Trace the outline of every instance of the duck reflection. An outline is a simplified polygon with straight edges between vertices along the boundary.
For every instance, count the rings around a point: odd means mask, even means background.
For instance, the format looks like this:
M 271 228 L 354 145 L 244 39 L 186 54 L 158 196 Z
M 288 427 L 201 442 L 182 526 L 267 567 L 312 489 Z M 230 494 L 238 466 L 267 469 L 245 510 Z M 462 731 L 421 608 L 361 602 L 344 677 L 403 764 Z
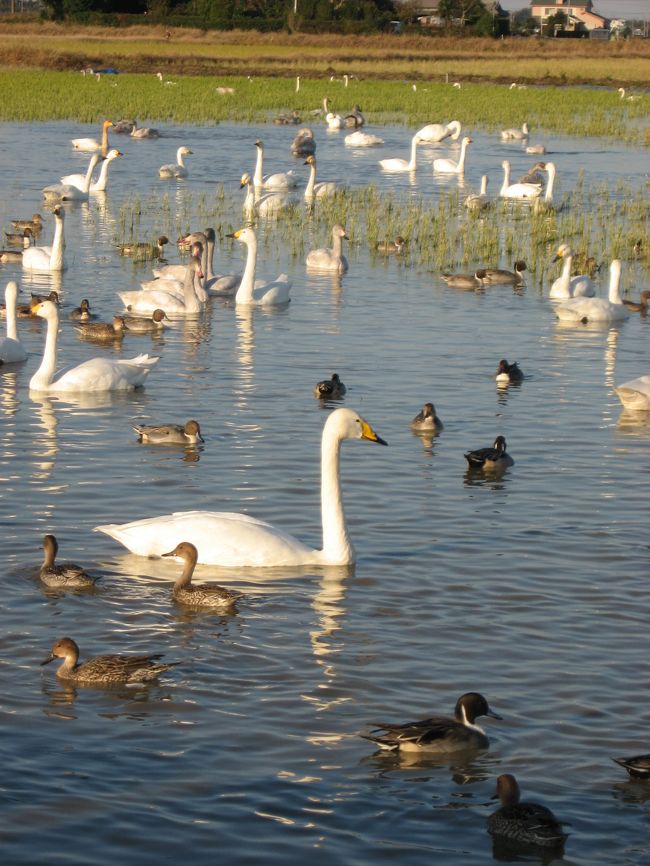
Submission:
M 380 776 L 388 775 L 403 774 L 413 778 L 413 772 L 418 771 L 417 780 L 426 782 L 438 775 L 437 771 L 441 768 L 445 768 L 449 771 L 452 781 L 459 786 L 470 785 L 487 781 L 493 774 L 492 766 L 495 762 L 479 750 L 471 749 L 451 754 L 418 752 L 390 752 L 380 750 L 361 759 L 360 763 L 375 765 Z
M 551 866 L 555 864 L 559 865 L 564 863 L 564 846 L 561 845 L 553 849 L 548 849 L 538 846 L 514 842 L 507 839 L 495 837 L 492 841 L 492 855 L 494 860 L 498 862 L 515 863 L 532 863 L 538 866 Z

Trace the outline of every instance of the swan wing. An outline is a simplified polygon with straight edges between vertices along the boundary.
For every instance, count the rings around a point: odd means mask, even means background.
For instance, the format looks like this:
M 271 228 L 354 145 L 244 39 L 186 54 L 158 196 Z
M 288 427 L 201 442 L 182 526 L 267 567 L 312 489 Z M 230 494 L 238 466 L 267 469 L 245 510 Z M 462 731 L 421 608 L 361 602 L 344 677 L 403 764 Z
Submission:
M 103 358 L 93 358 L 81 364 L 65 370 L 47 387 L 47 391 L 95 391 L 130 390 L 142 384 L 153 366 L 158 362 L 159 358 L 141 355 L 134 358 L 116 361 Z
M 631 380 L 619 386 L 615 389 L 617 394 L 623 405 L 627 408 L 635 410 L 650 410 L 650 376 L 643 376 L 633 380 Z
M 292 286 L 292 282 L 286 274 L 282 274 L 272 281 L 256 281 L 254 287 L 254 303 L 260 305 L 280 305 L 290 302 L 290 291 Z
M 224 275 L 216 275 L 212 280 L 207 283 L 206 288 L 210 294 L 231 294 L 236 291 L 242 280 L 243 274 L 238 274 L 232 273 Z
M 184 302 L 171 293 L 162 291 L 136 291 L 119 292 L 118 294 L 126 308 L 135 311 L 152 314 L 158 308 L 163 309 L 165 313 L 185 313 L 185 306 Z
M 23 362 L 27 359 L 27 353 L 20 340 L 6 337 L 0 340 L 0 362 L 7 364 Z
M 79 174 L 73 174 L 62 177 L 59 182 L 64 185 L 72 186 L 77 187 L 81 191 L 83 191 L 86 181 L 85 175 Z

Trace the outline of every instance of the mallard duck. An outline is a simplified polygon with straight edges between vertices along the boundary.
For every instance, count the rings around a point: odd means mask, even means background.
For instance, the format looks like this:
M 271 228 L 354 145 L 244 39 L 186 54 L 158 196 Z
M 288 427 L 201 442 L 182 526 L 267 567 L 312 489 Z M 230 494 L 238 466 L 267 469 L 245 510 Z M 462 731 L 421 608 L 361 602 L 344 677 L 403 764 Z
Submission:
M 510 363 L 505 359 L 500 359 L 496 375 L 496 381 L 499 383 L 506 383 L 511 382 L 515 383 L 520 382 L 524 379 L 524 375 L 519 367 L 517 362 Z
M 418 431 L 438 431 L 443 429 L 443 423 L 438 417 L 433 403 L 427 402 L 423 407 L 418 414 L 414 417 L 410 423 L 412 429 Z
M 399 724 L 380 724 L 362 737 L 373 742 L 381 749 L 393 752 L 432 752 L 443 753 L 468 749 L 485 749 L 489 747 L 488 737 L 474 721 L 481 716 L 489 716 L 499 720 L 503 718 L 491 710 L 485 698 L 479 693 L 472 692 L 462 695 L 457 701 L 454 712 L 454 718 L 435 716 L 417 721 Z
M 567 834 L 563 832 L 561 824 L 549 808 L 536 803 L 521 802 L 519 785 L 512 774 L 502 774 L 497 779 L 495 797 L 501 801 L 501 807 L 488 817 L 488 831 L 490 835 L 504 838 L 514 842 L 549 848 L 557 848 L 562 847 L 567 838 Z
M 613 758 L 612 760 L 626 769 L 631 778 L 647 780 L 650 779 L 650 753 L 636 756 L 624 758 Z
M 96 579 L 92 577 L 80 566 L 73 563 L 54 564 L 58 550 L 58 542 L 54 535 L 48 534 L 43 538 L 44 560 L 39 572 L 39 579 L 49 587 L 60 588 L 88 588 L 94 586 Z
M 343 397 L 346 392 L 346 386 L 341 382 L 338 373 L 333 373 L 330 380 L 324 380 L 318 383 L 314 389 L 314 396 L 320 399 L 338 399 Z
M 178 602 L 192 606 L 216 609 L 225 612 L 232 612 L 237 601 L 242 595 L 216 584 L 203 584 L 199 586 L 192 585 L 191 581 L 198 559 L 197 549 L 191 542 L 181 542 L 172 551 L 162 554 L 163 557 L 177 557 L 183 560 L 184 564 L 183 572 L 175 583 L 172 592 L 174 599 Z
M 514 464 L 513 459 L 506 453 L 506 439 L 501 435 L 496 438 L 492 447 L 483 448 L 468 452 L 464 455 L 469 465 L 470 469 L 478 469 L 486 471 L 498 471 Z
M 195 420 L 190 420 L 182 426 L 173 424 L 159 425 L 132 425 L 132 429 L 138 434 L 140 442 L 148 444 L 181 444 L 186 445 L 205 442 L 201 434 L 199 422 Z
M 42 667 L 60 657 L 64 660 L 56 672 L 58 678 L 72 681 L 80 685 L 93 686 L 105 686 L 127 684 L 139 684 L 153 680 L 177 663 L 155 663 L 162 657 L 161 653 L 145 655 L 104 655 L 95 657 L 79 664 L 79 648 L 75 641 L 70 638 L 65 637 L 56 641 L 49 656 L 41 663 Z
M 112 323 L 90 322 L 80 322 L 80 325 L 75 328 L 82 337 L 98 341 L 104 341 L 121 340 L 127 328 L 124 316 L 114 316 Z
M 149 318 L 145 317 L 131 316 L 123 316 L 126 325 L 126 329 L 131 333 L 155 333 L 162 330 L 166 327 L 164 320 L 168 318 L 163 309 L 156 309 Z

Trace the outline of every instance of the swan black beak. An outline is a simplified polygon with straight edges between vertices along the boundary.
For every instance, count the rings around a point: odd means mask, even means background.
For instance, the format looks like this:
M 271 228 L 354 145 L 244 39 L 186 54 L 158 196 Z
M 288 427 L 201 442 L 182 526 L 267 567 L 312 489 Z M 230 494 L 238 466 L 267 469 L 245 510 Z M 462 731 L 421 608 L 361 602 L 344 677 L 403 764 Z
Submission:
M 389 444 L 375 433 L 372 427 L 366 422 L 362 420 L 362 436 L 361 438 L 386 446 Z

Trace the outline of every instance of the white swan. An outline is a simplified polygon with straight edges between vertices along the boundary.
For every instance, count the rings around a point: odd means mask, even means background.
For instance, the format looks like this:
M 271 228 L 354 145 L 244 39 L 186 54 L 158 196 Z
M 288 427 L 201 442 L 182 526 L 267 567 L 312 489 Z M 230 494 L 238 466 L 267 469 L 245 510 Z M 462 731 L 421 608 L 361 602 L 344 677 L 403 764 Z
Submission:
M 332 196 L 336 194 L 338 190 L 337 182 L 316 182 L 316 175 L 317 165 L 315 156 L 311 155 L 305 160 L 304 164 L 310 166 L 310 175 L 304 193 L 304 199 L 309 202 L 316 198 L 324 198 Z
M 642 96 L 641 94 L 636 94 L 626 95 L 626 91 L 624 87 L 620 87 L 617 91 L 619 94 L 621 100 L 625 100 L 629 102 L 635 102 L 641 100 Z
M 297 187 L 298 183 L 298 179 L 292 170 L 285 172 L 281 172 L 265 176 L 263 174 L 263 158 L 264 146 L 262 141 L 258 139 L 255 143 L 257 150 L 256 166 L 253 179 L 253 183 L 256 188 L 262 188 L 270 190 L 286 190 Z
M 346 258 L 342 253 L 342 239 L 349 239 L 345 228 L 339 224 L 335 224 L 332 230 L 332 248 L 319 248 L 309 252 L 306 259 L 306 266 L 308 270 L 313 270 L 333 272 L 342 274 L 348 271 L 348 262 Z
M 49 185 L 41 190 L 44 198 L 49 201 L 84 201 L 88 200 L 92 174 L 95 167 L 101 159 L 100 154 L 96 153 L 91 157 L 86 174 L 85 176 L 79 175 L 81 179 L 81 185 L 79 186 L 62 181 L 58 183 Z
M 416 134 L 423 143 L 436 143 L 450 137 L 454 140 L 460 138 L 461 128 L 461 123 L 455 120 L 445 124 L 429 124 L 420 129 Z
M 563 266 L 561 275 L 552 284 L 549 297 L 556 300 L 567 300 L 574 297 L 595 297 L 595 285 L 589 276 L 583 275 L 571 276 L 573 256 L 572 250 L 568 244 L 560 244 L 553 262 L 563 259 Z
M 158 362 L 159 358 L 142 355 L 126 360 L 111 360 L 104 358 L 95 358 L 63 371 L 54 379 L 57 356 L 57 342 L 59 322 L 58 308 L 50 301 L 43 301 L 34 308 L 36 315 L 47 320 L 47 332 L 43 360 L 38 370 L 31 379 L 29 386 L 31 390 L 44 392 L 73 392 L 96 391 L 131 390 L 143 384 L 152 367 Z
M 259 306 L 283 305 L 290 301 L 290 291 L 292 283 L 286 274 L 281 274 L 274 281 L 255 280 L 257 252 L 257 239 L 253 228 L 244 228 L 226 236 L 235 238 L 247 246 L 247 259 L 243 275 L 235 297 L 235 305 Z
M 339 408 L 330 413 L 324 426 L 321 447 L 321 492 L 322 548 L 315 550 L 282 530 L 250 516 L 238 513 L 197 511 L 169 514 L 120 525 L 112 524 L 94 527 L 118 541 L 133 553 L 143 556 L 160 556 L 182 541 L 189 541 L 197 547 L 200 563 L 230 567 L 277 567 L 317 565 L 349 565 L 355 562 L 355 552 L 349 534 L 343 506 L 340 478 L 340 448 L 344 439 L 359 439 L 386 444 L 365 420 L 351 409 Z
M 553 202 L 554 186 L 556 178 L 556 168 L 555 164 L 547 161 L 545 169 L 547 175 L 547 179 L 543 197 L 539 197 L 534 200 L 534 209 L 536 213 L 551 210 L 553 209 Z
M 168 293 L 185 303 L 185 282 L 187 275 L 187 265 L 174 266 L 174 272 L 149 280 L 141 282 L 141 290 L 147 292 L 155 291 Z M 207 240 L 204 232 L 196 232 L 189 236 L 191 240 L 190 256 L 197 256 L 200 260 L 201 268 L 194 270 L 193 283 L 193 289 L 198 302 L 202 305 L 207 302 L 208 296 L 202 284 L 204 278 L 207 272 Z
M 529 138 L 529 128 L 527 122 L 523 122 L 521 129 L 517 129 L 511 128 L 502 130 L 500 135 L 502 140 L 521 140 Z
M 502 198 L 506 198 L 516 200 L 530 200 L 540 197 L 542 188 L 539 184 L 520 183 L 510 184 L 510 163 L 507 159 L 502 162 L 502 167 L 504 171 L 504 179 L 499 194 Z
M 160 134 L 158 130 L 154 128 L 138 127 L 136 121 L 133 119 L 133 126 L 130 133 L 130 137 L 137 139 L 148 139 L 159 138 Z
M 615 388 L 615 390 L 624 407 L 627 409 L 638 411 L 646 411 L 650 410 L 650 376 L 642 376 L 634 380 L 631 380 Z
M 324 97 L 323 101 L 323 105 L 327 127 L 330 129 L 341 129 L 344 125 L 344 120 L 341 115 L 333 113 L 329 110 L 328 97 Z
M 6 287 L 5 294 L 6 326 L 6 337 L 0 340 L 0 362 L 7 364 L 23 362 L 27 359 L 27 352 L 18 338 L 17 327 L 17 315 L 16 311 L 17 299 L 19 291 L 18 284 L 14 281 L 9 281 Z
M 346 135 L 344 139 L 344 145 L 351 147 L 366 147 L 382 145 L 384 144 L 384 140 L 377 136 L 372 134 L 360 131 L 356 131 L 356 132 Z
M 620 322 L 628 318 L 631 314 L 622 302 L 619 288 L 621 269 L 621 261 L 616 259 L 611 261 L 610 270 L 610 282 L 608 299 L 583 297 L 575 297 L 557 306 L 555 312 L 559 319 L 566 322 L 579 323 L 595 322 L 602 323 Z
M 211 295 L 218 295 L 223 296 L 232 295 L 240 285 L 244 273 L 214 274 L 213 264 L 216 235 L 213 228 L 206 228 L 204 234 L 206 241 L 204 250 L 205 254 L 204 277 L 204 288 L 207 293 Z
M 460 153 L 458 161 L 443 158 L 434 160 L 433 165 L 433 170 L 440 173 L 463 174 L 464 170 L 467 147 L 472 141 L 471 137 L 465 136 L 462 140 Z
M 152 313 L 157 309 L 161 309 L 167 314 L 188 314 L 192 315 L 200 312 L 203 306 L 196 294 L 194 283 L 195 276 L 202 278 L 203 274 L 198 256 L 193 256 L 187 267 L 185 279 L 183 286 L 183 299 L 179 298 L 173 292 L 161 290 L 119 292 L 118 294 L 126 309 L 132 312 Z
M 242 176 L 240 182 L 240 188 L 246 187 L 246 196 L 242 207 L 244 215 L 248 220 L 252 220 L 256 215 L 263 216 L 271 216 L 276 215 L 288 207 L 293 203 L 285 191 L 268 192 L 261 195 L 256 195 L 250 175 L 246 171 Z
M 188 175 L 188 170 L 184 162 L 184 157 L 194 152 L 187 146 L 182 146 L 177 149 L 176 160 L 176 164 L 168 164 L 162 165 L 159 169 L 159 176 L 164 179 L 177 178 L 186 178 Z
M 91 138 L 82 138 L 70 140 L 74 149 L 87 152 L 99 152 L 104 158 L 108 152 L 108 129 L 113 126 L 113 122 L 109 120 L 105 120 L 102 125 L 102 138 L 101 142 Z
M 415 171 L 417 163 L 416 160 L 416 150 L 417 146 L 421 141 L 417 133 L 411 138 L 411 153 L 409 161 L 401 158 L 391 158 L 380 160 L 379 165 L 383 170 L 391 172 L 398 172 Z
M 467 196 L 464 202 L 464 206 L 469 210 L 478 211 L 485 209 L 493 203 L 488 199 L 487 194 L 488 178 L 486 174 L 481 177 L 481 184 L 479 194 L 474 193 Z
M 124 155 L 117 149 L 113 148 L 108 153 L 102 163 L 99 175 L 96 181 L 90 181 L 88 188 L 88 192 L 99 192 L 106 191 L 108 183 L 108 171 L 111 162 L 117 158 Z M 83 192 L 87 184 L 88 175 L 76 174 L 72 174 L 61 178 L 61 184 L 78 187 Z M 90 170 L 91 176 L 94 166 L 91 159 L 92 168 Z
M 64 256 L 64 213 L 61 206 L 56 206 L 53 212 L 55 219 L 55 231 L 52 246 L 31 246 L 24 250 L 22 256 L 22 265 L 26 270 L 49 271 L 63 271 L 66 267 Z

